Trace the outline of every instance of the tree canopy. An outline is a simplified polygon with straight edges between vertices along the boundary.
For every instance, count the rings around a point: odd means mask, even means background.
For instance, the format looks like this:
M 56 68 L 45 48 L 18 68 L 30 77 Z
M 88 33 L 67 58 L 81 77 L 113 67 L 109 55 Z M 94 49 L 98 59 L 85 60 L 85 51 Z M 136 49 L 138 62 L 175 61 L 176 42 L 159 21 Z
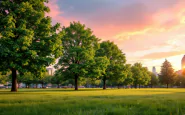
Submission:
M 50 17 L 45 17 L 45 13 L 50 11 L 48 7 L 45 5 L 49 0 L 33 0 L 29 1 L 21 0 L 23 1 L 17 0 L 1 0 L 0 13 L 0 42 L 0 69 L 3 71 L 12 71 L 12 87 L 11 91 L 17 91 L 17 72 L 22 73 L 30 71 L 30 72 L 34 73 L 39 76 L 42 72 L 46 70 L 46 66 L 48 66 L 55 61 L 55 59 L 59 57 L 62 53 L 61 38 L 63 34 L 62 32 L 57 33 L 60 28 L 60 24 L 57 23 L 56 25 L 52 26 Z
M 175 73 L 173 68 L 170 62 L 166 59 L 165 60 L 162 65 L 161 67 L 160 76 L 159 74 L 159 79 L 162 84 L 166 84 L 167 89 L 168 87 L 170 86 L 168 85 L 174 83 Z
M 100 39 L 93 35 L 91 29 L 87 28 L 79 22 L 72 22 L 69 27 L 64 27 L 63 29 L 65 32 L 65 34 L 63 38 L 62 39 L 62 44 L 64 49 L 63 52 L 63 56 L 60 58 L 58 63 L 57 66 L 61 68 L 58 70 L 62 72 L 65 77 L 66 75 L 69 79 L 73 78 L 75 82 L 74 81 L 75 86 L 75 90 L 78 90 L 78 79 L 85 77 L 94 76 L 101 76 L 98 74 L 101 74 L 106 66 L 108 62 L 105 57 L 95 58 L 95 53 L 96 51 L 99 47 L 99 43 L 98 43 Z
M 120 82 L 124 81 L 125 77 L 125 65 L 126 61 L 125 54 L 119 49 L 117 45 L 112 42 L 108 41 L 103 41 L 105 42 L 100 43 L 100 49 L 97 50 L 96 55 L 98 57 L 105 57 L 109 60 L 109 64 L 107 68 L 106 69 L 104 74 L 102 74 L 101 78 L 103 81 L 103 89 L 106 89 L 106 80 L 111 79 L 116 79 L 120 81 L 118 82 Z
M 140 89 L 140 85 L 147 85 L 151 79 L 150 74 L 147 68 L 142 66 L 142 64 L 140 63 L 136 63 L 132 66 L 131 70 L 133 75 L 133 79 L 134 79 L 133 83 L 135 86 L 135 88 L 137 88 L 138 84 Z

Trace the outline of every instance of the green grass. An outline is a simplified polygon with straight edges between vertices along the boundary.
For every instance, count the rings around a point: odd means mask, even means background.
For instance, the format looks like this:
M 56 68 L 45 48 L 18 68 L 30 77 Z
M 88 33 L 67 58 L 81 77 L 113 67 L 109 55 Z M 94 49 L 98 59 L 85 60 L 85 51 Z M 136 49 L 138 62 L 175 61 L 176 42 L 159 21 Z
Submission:
M 185 115 L 185 89 L 118 89 L 110 89 L 106 90 L 98 89 L 80 89 L 79 91 L 75 91 L 72 89 L 21 89 L 16 93 L 9 92 L 9 90 L 4 90 L 0 89 L 0 115 Z

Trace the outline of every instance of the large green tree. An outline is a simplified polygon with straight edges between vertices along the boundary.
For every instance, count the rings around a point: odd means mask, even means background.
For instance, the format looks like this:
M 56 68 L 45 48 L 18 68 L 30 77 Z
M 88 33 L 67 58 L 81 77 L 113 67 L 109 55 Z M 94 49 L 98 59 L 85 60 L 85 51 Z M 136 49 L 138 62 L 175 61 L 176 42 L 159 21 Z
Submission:
M 163 63 L 161 67 L 160 76 L 159 74 L 159 79 L 160 83 L 165 84 L 166 84 L 167 89 L 169 86 L 169 84 L 173 84 L 175 79 L 175 73 L 173 68 L 170 62 L 166 59 Z
M 12 71 L 12 87 L 11 91 L 17 91 L 17 73 L 22 73 L 30 71 L 31 72 L 38 76 L 42 72 L 46 70 L 46 66 L 48 66 L 52 63 L 62 54 L 61 50 L 62 48 L 61 43 L 61 39 L 62 33 L 58 31 L 61 25 L 57 23 L 56 25 L 52 26 L 50 17 L 44 15 L 51 10 L 45 5 L 49 0 L 1 0 L 0 9 L 0 47 L 0 70 L 5 71 Z
M 86 77 L 97 76 L 101 76 L 97 74 L 101 74 L 106 66 L 108 62 L 106 58 L 107 57 L 95 57 L 95 52 L 99 47 L 99 42 L 98 44 L 99 39 L 94 36 L 91 30 L 92 29 L 87 28 L 79 22 L 72 22 L 69 27 L 64 27 L 64 29 L 63 29 L 65 33 L 64 37 L 62 39 L 62 44 L 64 49 L 63 52 L 63 56 L 60 58 L 58 63 L 57 66 L 61 68 L 58 70 L 62 72 L 65 78 L 66 78 L 67 75 L 68 79 L 74 78 L 75 90 L 78 90 L 78 81 L 82 76 L 82 78 Z
M 101 78 L 103 81 L 103 89 L 106 89 L 106 81 L 109 79 L 115 79 L 115 78 L 119 80 L 119 83 L 125 79 L 124 70 L 125 63 L 126 61 L 125 54 L 119 49 L 117 45 L 112 42 L 108 41 L 105 41 L 100 44 L 100 49 L 97 50 L 96 54 L 97 58 L 98 56 L 103 57 L 103 56 L 107 58 L 109 60 L 109 64 L 104 74 L 102 74 Z

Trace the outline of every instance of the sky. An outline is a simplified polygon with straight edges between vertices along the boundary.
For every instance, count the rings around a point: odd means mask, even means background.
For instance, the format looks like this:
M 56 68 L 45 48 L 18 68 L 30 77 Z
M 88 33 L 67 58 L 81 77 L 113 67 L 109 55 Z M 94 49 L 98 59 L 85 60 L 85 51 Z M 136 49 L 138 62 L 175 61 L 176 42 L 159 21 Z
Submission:
M 52 17 L 53 24 L 59 22 L 63 26 L 69 26 L 70 22 L 75 21 L 79 21 L 83 24 L 92 29 L 94 35 L 95 35 L 103 41 L 109 40 L 112 41 L 119 46 L 119 47 L 126 55 L 127 63 L 133 64 L 137 62 L 140 62 L 150 70 L 151 70 L 154 65 L 159 73 L 162 64 L 166 59 L 171 62 L 175 70 L 181 69 L 181 60 L 185 53 L 185 6 L 185 0 L 49 0 L 51 1 L 47 4 L 50 8 L 50 12 L 48 15 Z

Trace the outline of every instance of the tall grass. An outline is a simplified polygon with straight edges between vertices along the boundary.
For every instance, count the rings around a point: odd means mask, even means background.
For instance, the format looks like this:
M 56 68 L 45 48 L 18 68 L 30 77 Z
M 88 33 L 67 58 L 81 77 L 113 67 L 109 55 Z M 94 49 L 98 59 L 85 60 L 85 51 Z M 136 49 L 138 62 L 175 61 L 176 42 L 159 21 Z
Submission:
M 0 90 L 0 115 L 185 115 L 185 89 L 118 89 L 110 89 L 106 90 L 98 89 L 80 89 L 79 91 L 75 91 L 71 89 L 21 89 L 16 93 L 9 92 L 9 90 Z

